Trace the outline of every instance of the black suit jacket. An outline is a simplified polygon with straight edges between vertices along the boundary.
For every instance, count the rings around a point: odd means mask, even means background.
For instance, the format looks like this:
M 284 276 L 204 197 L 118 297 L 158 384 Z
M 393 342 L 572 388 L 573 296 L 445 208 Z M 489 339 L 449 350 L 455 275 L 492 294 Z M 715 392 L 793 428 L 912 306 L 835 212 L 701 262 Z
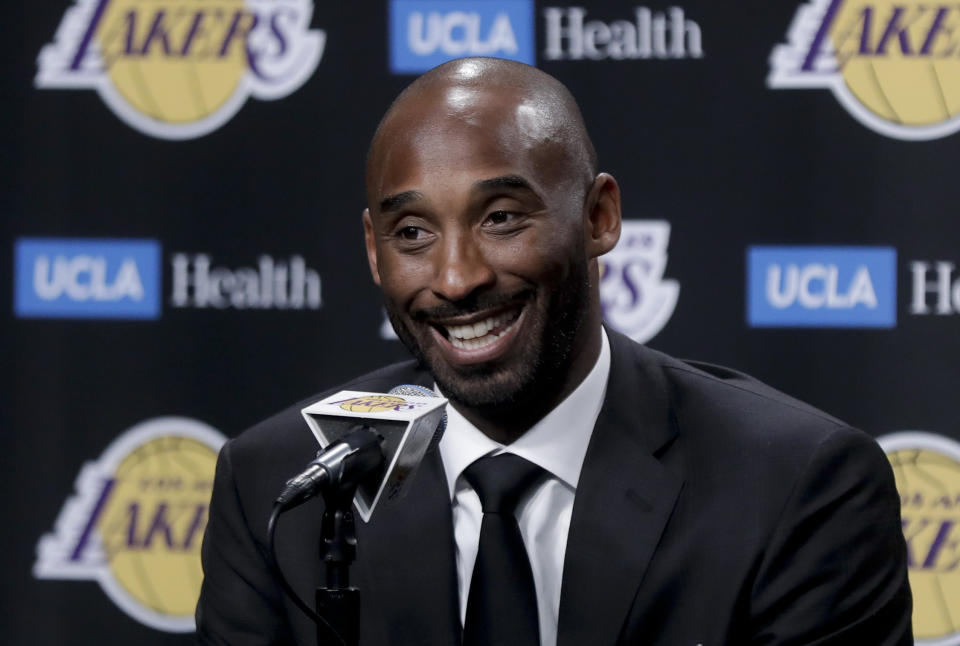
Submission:
M 714 366 L 677 361 L 611 332 L 611 377 L 578 484 L 564 564 L 558 631 L 558 646 L 633 644 L 648 646 L 793 645 L 883 646 L 911 644 L 911 603 L 897 493 L 888 461 L 871 437 L 741 374 Z M 325 393 L 271 417 L 225 445 L 219 459 L 211 509 L 202 552 L 205 578 L 197 611 L 199 640 L 207 644 L 315 644 L 315 627 L 283 595 L 267 568 L 265 528 L 272 501 L 286 479 L 303 468 L 318 446 L 298 411 Z M 352 574 L 362 593 L 362 644 L 450 645 L 459 643 L 460 631 L 451 507 L 439 454 L 431 451 L 418 471 L 405 500 L 378 508 L 368 526 L 358 522 L 359 552 Z M 296 590 L 310 604 L 323 575 L 317 554 L 322 503 L 314 500 L 282 516 L 278 540 L 281 566 Z M 382 393 L 401 383 L 432 384 L 432 378 L 410 362 L 382 369 L 343 387 Z

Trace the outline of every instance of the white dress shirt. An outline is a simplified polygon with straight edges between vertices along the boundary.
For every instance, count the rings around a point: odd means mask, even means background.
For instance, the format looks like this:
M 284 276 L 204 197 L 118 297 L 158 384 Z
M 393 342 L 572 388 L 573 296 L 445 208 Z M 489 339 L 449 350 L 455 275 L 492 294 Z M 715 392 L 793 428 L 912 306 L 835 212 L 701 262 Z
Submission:
M 482 512 L 479 498 L 461 473 L 472 463 L 483 456 L 511 452 L 545 469 L 548 475 L 521 498 L 516 511 L 520 532 L 530 560 L 537 597 L 541 646 L 555 646 L 564 557 L 576 488 L 590 438 L 602 405 L 609 375 L 610 351 L 607 336 L 603 330 L 601 349 L 597 362 L 583 381 L 567 398 L 512 444 L 502 445 L 490 439 L 468 421 L 451 405 L 447 407 L 448 423 L 439 447 L 450 491 L 456 545 L 461 625 L 465 618 L 469 589 L 478 549 Z

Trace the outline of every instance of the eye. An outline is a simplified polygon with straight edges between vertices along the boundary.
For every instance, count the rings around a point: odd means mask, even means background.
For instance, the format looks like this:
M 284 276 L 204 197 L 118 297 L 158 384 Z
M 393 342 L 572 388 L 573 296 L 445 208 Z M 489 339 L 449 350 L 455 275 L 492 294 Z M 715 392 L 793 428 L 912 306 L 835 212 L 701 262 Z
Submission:
M 398 237 L 409 241 L 413 241 L 421 239 L 425 233 L 423 229 L 415 226 L 403 226 L 397 233 Z
M 419 250 L 429 245 L 434 236 L 430 229 L 424 226 L 419 226 L 420 222 L 412 223 L 398 223 L 392 231 L 390 236 L 399 249 L 410 252 Z
M 487 216 L 485 224 L 494 225 L 501 225 L 509 223 L 517 217 L 514 213 L 507 211 L 499 210 L 491 213 Z

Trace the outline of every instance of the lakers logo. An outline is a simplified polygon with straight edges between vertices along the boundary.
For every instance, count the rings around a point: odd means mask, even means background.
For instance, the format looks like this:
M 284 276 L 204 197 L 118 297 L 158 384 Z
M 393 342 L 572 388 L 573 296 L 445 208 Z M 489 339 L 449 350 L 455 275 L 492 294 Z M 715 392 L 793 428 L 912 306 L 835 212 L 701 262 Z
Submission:
M 884 135 L 905 140 L 928 140 L 946 136 L 960 130 L 960 58 L 956 55 L 960 44 L 960 6 L 946 3 L 884 0 L 813 0 L 799 8 L 789 32 L 789 44 L 775 46 L 770 59 L 771 70 L 767 83 L 770 88 L 829 88 L 845 108 L 863 124 Z
M 224 440 L 220 433 L 199 421 L 175 417 L 150 419 L 128 430 L 113 442 L 98 461 L 86 464 L 77 479 L 76 494 L 67 501 L 57 520 L 54 532 L 41 537 L 33 575 L 42 579 L 89 579 L 98 581 L 108 596 L 126 613 L 152 628 L 174 632 L 186 632 L 194 630 L 193 617 L 202 579 L 199 552 L 206 523 L 217 454 Z
M 920 432 L 904 432 L 881 437 L 879 441 L 892 464 L 900 497 L 903 529 L 907 543 L 909 576 L 914 599 L 913 626 L 916 644 L 928 646 L 960 646 L 960 444 L 941 436 Z
M 403 411 L 412 410 L 427 405 L 420 402 L 410 402 L 401 397 L 386 395 L 371 395 L 363 397 L 357 397 L 338 401 L 330 402 L 330 405 L 338 405 L 342 409 L 352 412 L 369 413 L 379 413 L 391 411 Z
M 670 224 L 665 221 L 643 220 L 623 220 L 621 238 L 615 248 L 600 259 L 600 297 L 605 320 L 614 328 L 641 343 L 653 338 L 666 324 L 673 314 L 679 295 L 678 281 L 664 279 L 670 230 Z
M 54 42 L 41 50 L 36 85 L 41 88 L 95 89 L 113 112 L 129 125 L 147 134 L 164 139 L 187 139 L 202 136 L 220 127 L 236 114 L 250 95 L 263 100 L 283 98 L 298 88 L 312 74 L 323 55 L 325 32 L 309 29 L 313 6 L 310 0 L 77 0 L 64 16 Z

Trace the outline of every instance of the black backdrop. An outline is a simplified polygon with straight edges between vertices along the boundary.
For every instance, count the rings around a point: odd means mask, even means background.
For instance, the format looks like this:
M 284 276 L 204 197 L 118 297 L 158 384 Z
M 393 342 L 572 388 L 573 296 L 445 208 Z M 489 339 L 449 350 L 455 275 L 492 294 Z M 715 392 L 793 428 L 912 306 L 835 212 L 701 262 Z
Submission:
M 56 525 L 84 464 L 98 461 L 112 442 L 142 422 L 171 415 L 196 420 L 230 436 L 296 399 L 406 354 L 397 341 L 381 337 L 383 314 L 362 250 L 363 166 L 367 142 L 384 108 L 414 76 L 391 72 L 390 12 L 482 13 L 481 38 L 501 4 L 521 40 L 524 15 L 534 29 L 532 50 L 539 67 L 563 80 L 579 99 L 603 168 L 621 182 L 626 219 L 669 223 L 669 246 L 635 256 L 634 278 L 646 286 L 632 292 L 615 276 L 609 298 L 638 309 L 664 280 L 680 287 L 663 329 L 641 332 L 655 349 L 743 369 L 880 437 L 904 430 L 933 432 L 960 471 L 955 395 L 960 374 L 960 292 L 937 312 L 937 293 L 926 294 L 929 313 L 913 312 L 916 261 L 931 265 L 926 281 L 936 281 L 936 263 L 960 264 L 960 185 L 954 176 L 960 138 L 948 132 L 960 110 L 960 60 L 904 55 L 901 40 L 861 57 L 881 73 L 887 57 L 898 57 L 907 78 L 937 69 L 945 113 L 895 135 L 869 127 L 827 87 L 777 88 L 768 83 L 773 49 L 789 42 L 788 31 L 804 2 L 684 0 L 682 16 L 699 30 L 702 51 L 693 51 L 688 30 L 679 55 L 614 59 L 600 50 L 593 59 L 559 60 L 547 55 L 547 12 L 553 7 L 569 20 L 571 4 L 520 2 L 358 3 L 250 0 L 250 11 L 314 9 L 310 28 L 326 32 L 321 60 L 299 86 L 272 100 L 248 99 L 234 116 L 202 136 L 172 139 L 147 134 L 121 120 L 94 89 L 38 87 L 39 53 L 51 42 L 73 1 L 5 2 L 3 52 L 2 247 L 8 255 L 0 296 L 5 303 L 2 384 L 3 505 L 9 529 L 1 534 L 3 642 L 12 644 L 189 643 L 190 636 L 159 629 L 133 617 L 92 581 L 38 573 L 40 537 L 65 529 Z M 846 289 L 860 247 L 894 249 L 895 321 L 879 327 L 857 324 L 864 304 L 849 309 L 854 322 L 835 323 L 826 307 L 791 305 L 798 318 L 782 325 L 750 325 L 748 250 L 789 245 L 814 264 L 825 247 L 841 247 L 851 265 L 838 264 L 840 291 Z M 110 302 L 87 297 L 88 314 L 76 315 L 69 292 L 45 301 L 17 291 L 35 289 L 38 257 L 55 260 L 125 240 L 147 240 L 159 245 L 160 285 L 144 288 L 159 300 L 156 317 L 113 318 Z M 274 266 L 299 264 L 322 285 L 320 304 L 307 297 L 301 307 L 200 307 L 174 298 L 176 257 L 194 262 L 200 254 L 241 282 L 267 255 Z M 918 636 L 960 640 L 960 592 L 957 581 L 958 531 L 942 545 L 942 566 L 934 574 L 943 604 L 917 589 Z M 594 0 L 583 6 L 587 18 L 623 31 L 618 19 L 638 24 L 637 3 Z M 115 0 L 110 10 L 149 14 L 197 9 L 197 0 Z M 133 576 L 162 590 L 164 577 L 186 577 L 145 558 Z M 909 82 L 880 84 L 888 99 L 923 101 Z M 109 557 L 73 578 L 90 579 L 112 572 Z M 672 39 L 668 4 L 647 4 L 652 16 L 665 15 L 664 34 Z M 874 6 L 877 20 L 891 12 L 890 4 L 846 1 L 848 7 Z M 105 524 L 96 526 L 109 556 L 118 554 Z M 936 517 L 959 523 L 959 498 Z M 952 497 L 960 490 L 960 477 L 937 485 Z M 162 76 L 144 64 L 138 74 L 149 83 Z M 165 601 L 148 596 L 145 604 L 162 614 Z M 153 530 L 156 548 L 167 532 L 161 524 Z M 168 435 L 176 435 L 185 424 L 168 420 Z M 199 492 L 206 476 L 188 470 Z M 88 499 L 76 528 L 93 514 Z M 867 267 L 875 284 L 884 268 Z M 939 136 L 911 137 L 939 126 Z M 118 267 L 107 259 L 107 284 Z M 226 11 L 245 3 L 221 0 Z

